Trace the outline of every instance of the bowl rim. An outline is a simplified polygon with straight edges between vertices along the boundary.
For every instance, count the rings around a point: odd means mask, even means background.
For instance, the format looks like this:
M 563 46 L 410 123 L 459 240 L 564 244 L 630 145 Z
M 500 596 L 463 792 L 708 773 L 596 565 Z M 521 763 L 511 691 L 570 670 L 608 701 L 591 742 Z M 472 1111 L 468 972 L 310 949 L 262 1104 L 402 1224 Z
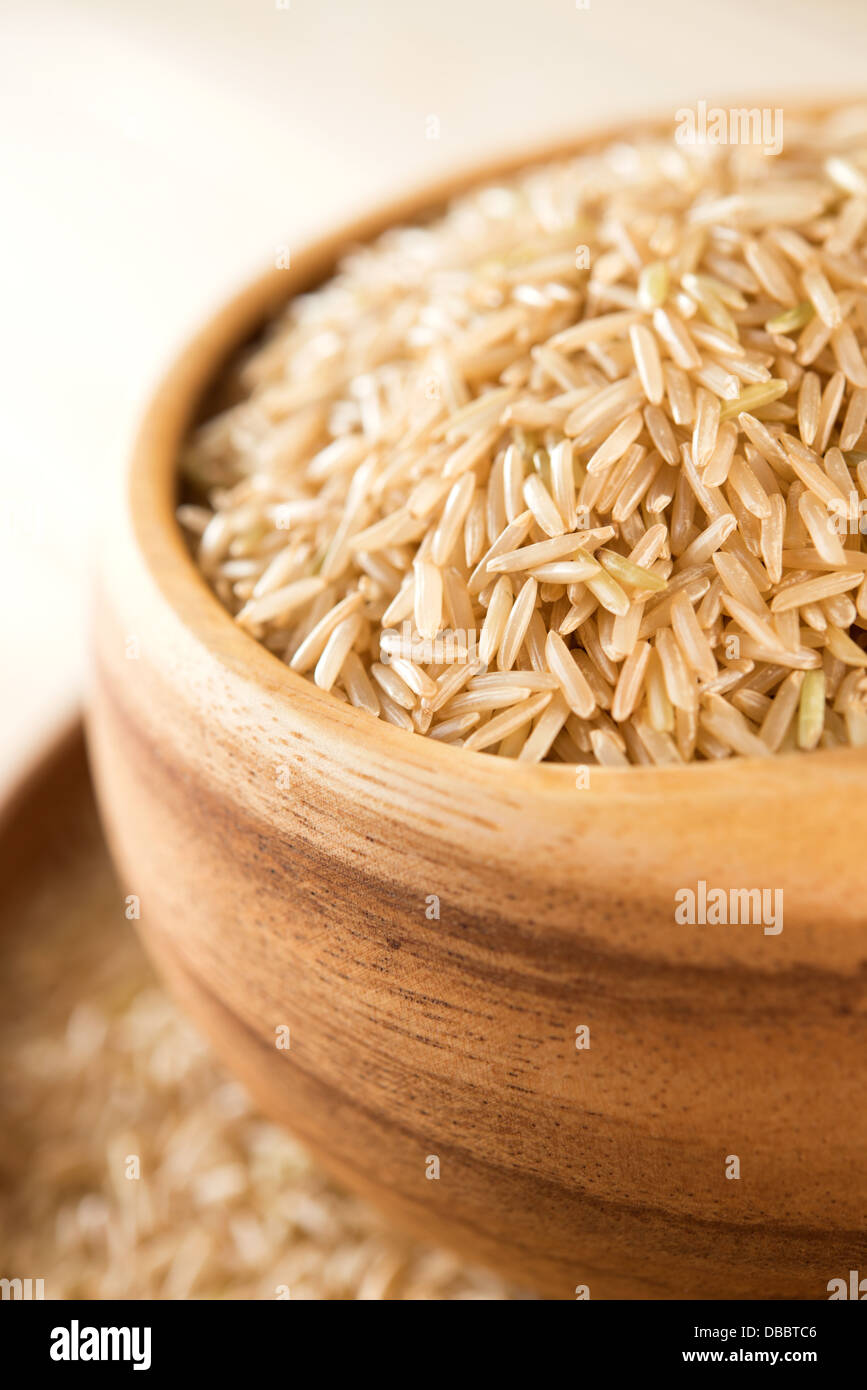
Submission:
M 177 454 L 207 391 L 235 352 L 296 296 L 322 284 L 348 249 L 372 241 L 387 228 L 436 215 L 455 195 L 545 162 L 572 157 L 641 131 L 659 131 L 671 126 L 672 114 L 619 120 L 590 128 L 583 133 L 463 166 L 456 172 L 425 183 L 292 249 L 290 268 L 266 270 L 225 300 L 176 354 L 151 396 L 136 432 L 125 483 L 124 502 L 133 539 L 150 580 L 192 636 L 237 677 L 258 683 L 280 700 L 304 699 L 308 709 L 339 719 L 343 736 L 365 757 L 379 756 L 393 763 L 424 760 L 430 770 L 450 779 L 463 773 L 496 796 L 511 791 L 559 793 L 575 784 L 576 769 L 587 764 L 525 763 L 450 746 L 398 728 L 337 700 L 289 667 L 234 621 L 194 562 L 176 515 Z M 847 747 L 772 755 L 666 765 L 642 765 L 619 769 L 592 764 L 592 782 L 619 793 L 648 791 L 648 779 L 663 780 L 670 793 L 711 792 L 711 780 L 720 785 L 760 767 L 763 775 L 787 784 L 807 771 L 837 774 L 867 769 L 867 750 Z M 829 100 L 802 98 L 789 104 L 802 117 L 865 101 L 861 94 Z M 737 106 L 751 105 L 742 97 Z

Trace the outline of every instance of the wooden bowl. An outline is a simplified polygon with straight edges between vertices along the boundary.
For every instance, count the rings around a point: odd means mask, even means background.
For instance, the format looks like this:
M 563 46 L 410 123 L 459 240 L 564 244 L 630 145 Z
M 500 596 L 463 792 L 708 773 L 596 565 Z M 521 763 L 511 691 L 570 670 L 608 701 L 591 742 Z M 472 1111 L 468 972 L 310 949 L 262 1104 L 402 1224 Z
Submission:
M 594 1297 L 827 1298 L 827 1280 L 867 1266 L 867 935 L 863 868 L 867 751 L 842 750 L 678 768 L 592 771 L 587 788 L 563 765 L 521 766 L 405 734 L 321 693 L 238 628 L 197 574 L 174 519 L 176 449 L 223 362 L 289 296 L 322 280 L 348 245 L 431 210 L 468 183 L 514 170 L 527 159 L 482 169 L 394 205 L 293 255 L 292 270 L 269 273 L 222 309 L 172 367 L 145 418 L 103 566 L 96 607 L 96 663 L 88 732 L 102 811 L 145 943 L 167 981 L 268 1112 L 290 1126 L 340 1178 L 418 1233 L 441 1240 L 551 1298 L 573 1298 L 581 1285 Z M 782 889 L 785 927 L 685 925 L 675 921 L 675 893 L 703 882 L 722 889 Z

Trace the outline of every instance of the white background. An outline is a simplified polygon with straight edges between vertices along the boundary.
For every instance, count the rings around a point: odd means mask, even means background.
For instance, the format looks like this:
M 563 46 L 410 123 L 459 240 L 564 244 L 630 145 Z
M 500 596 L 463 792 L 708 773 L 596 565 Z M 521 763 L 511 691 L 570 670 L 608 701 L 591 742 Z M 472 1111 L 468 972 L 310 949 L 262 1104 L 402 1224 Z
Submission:
M 866 92 L 867 8 L 863 0 L 589 0 L 589 9 L 565 0 L 292 0 L 285 10 L 272 0 L 0 0 L 0 356 L 0 468 L 0 576 L 4 598 L 0 621 L 0 786 L 80 697 L 86 670 L 85 614 L 88 577 L 103 496 L 112 474 L 124 466 L 136 417 L 155 379 L 190 329 L 238 282 L 316 229 L 452 166 L 625 114 L 672 111 L 696 101 L 836 94 Z M 427 117 L 439 119 L 440 139 L 425 138 Z

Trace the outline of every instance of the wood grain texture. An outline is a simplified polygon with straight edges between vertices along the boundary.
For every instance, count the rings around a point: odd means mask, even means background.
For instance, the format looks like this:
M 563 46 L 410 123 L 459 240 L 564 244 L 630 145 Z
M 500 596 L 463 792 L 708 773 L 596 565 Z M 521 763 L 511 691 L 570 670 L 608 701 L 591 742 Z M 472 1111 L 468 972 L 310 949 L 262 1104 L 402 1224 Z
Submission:
M 323 240 L 241 294 L 213 320 L 171 370 L 142 426 L 124 500 L 109 538 L 96 607 L 94 688 L 88 730 L 103 815 L 129 891 L 141 896 L 143 938 L 165 977 L 267 1110 L 293 1128 L 339 1176 L 416 1231 L 449 1244 L 556 1299 L 587 1283 L 592 1297 L 827 1298 L 827 1280 L 867 1263 L 867 911 L 864 904 L 867 752 L 846 750 L 670 769 L 593 770 L 586 790 L 564 766 L 523 767 L 409 736 L 326 697 L 239 630 L 196 573 L 173 519 L 176 448 L 220 364 L 284 298 L 321 280 L 347 245 L 430 209 L 475 178 L 509 171 L 524 159 L 438 186 Z M 674 893 L 703 879 L 714 887 L 783 889 L 784 931 L 767 937 L 760 926 L 687 926 L 674 922 Z M 575 1049 L 576 1026 L 590 1026 L 590 1050 Z M 742 1178 L 726 1180 L 726 1156 L 739 1156 Z M 291 1027 L 291 1050 L 274 1046 L 279 1026 Z M 440 1157 L 439 1180 L 424 1176 L 429 1155 Z M 425 915 L 430 895 L 440 898 L 439 921 Z M 139 659 L 126 658 L 127 638 L 137 638 Z

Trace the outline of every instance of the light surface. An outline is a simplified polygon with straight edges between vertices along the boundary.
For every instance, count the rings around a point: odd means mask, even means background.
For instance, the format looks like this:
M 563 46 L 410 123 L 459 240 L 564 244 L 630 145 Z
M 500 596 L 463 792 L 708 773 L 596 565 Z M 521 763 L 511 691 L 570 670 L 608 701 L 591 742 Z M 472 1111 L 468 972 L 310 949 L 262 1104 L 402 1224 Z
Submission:
M 292 0 L 286 9 L 270 0 L 93 0 L 35 5 L 5 0 L 0 25 L 0 174 L 5 197 L 0 264 L 3 504 L 0 508 L 0 561 L 5 594 L 0 692 L 0 785 L 25 760 L 41 737 L 78 700 L 83 680 L 86 592 L 103 497 L 124 467 L 137 417 L 158 376 L 191 329 L 239 282 L 314 231 L 451 167 L 631 113 L 663 113 L 696 100 L 862 91 L 867 9 L 858 0 L 697 3 L 677 0 L 650 6 L 624 0 L 460 0 L 410 6 L 395 0 Z

